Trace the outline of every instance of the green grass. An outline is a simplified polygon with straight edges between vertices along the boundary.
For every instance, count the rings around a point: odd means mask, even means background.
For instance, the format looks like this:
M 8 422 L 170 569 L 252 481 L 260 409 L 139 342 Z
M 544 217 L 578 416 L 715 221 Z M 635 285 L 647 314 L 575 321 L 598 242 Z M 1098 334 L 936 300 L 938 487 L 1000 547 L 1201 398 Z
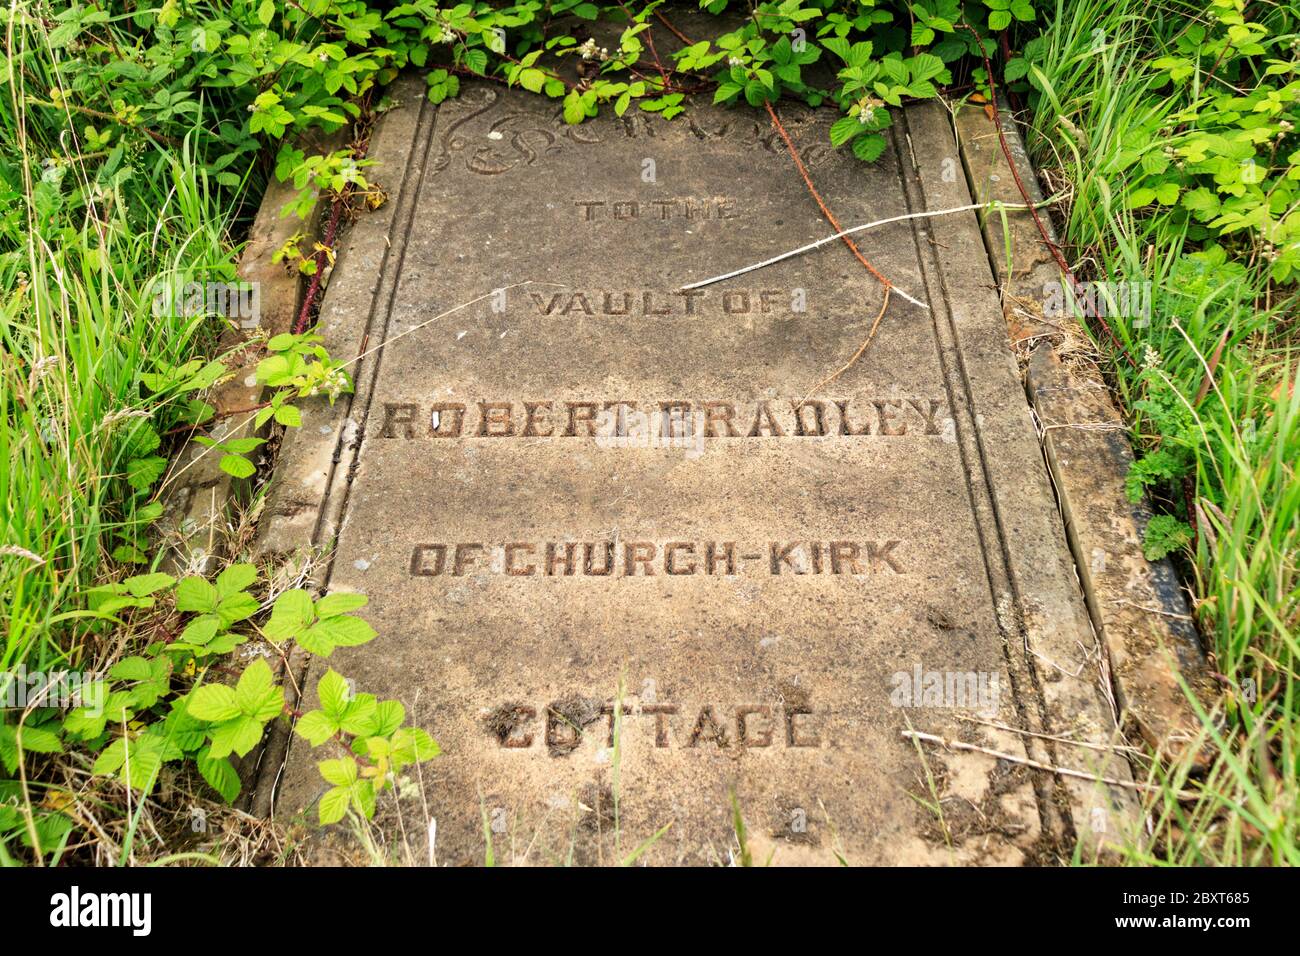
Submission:
M 1082 278 L 1152 282 L 1154 306 L 1150 324 L 1115 316 L 1108 321 L 1135 362 L 1130 365 L 1103 339 L 1097 347 L 1111 357 L 1112 380 L 1140 449 L 1179 464 L 1170 479 L 1151 484 L 1157 508 L 1196 524 L 1196 543 L 1178 555 L 1224 694 L 1201 709 L 1203 740 L 1214 756 L 1208 773 L 1195 774 L 1189 762 L 1151 768 L 1152 780 L 1163 788 L 1149 805 L 1150 834 L 1129 849 L 1132 862 L 1236 865 L 1300 863 L 1300 705 L 1296 663 L 1300 660 L 1300 480 L 1300 399 L 1295 395 L 1297 288 L 1272 281 L 1258 238 L 1246 231 L 1224 235 L 1210 260 L 1193 255 L 1216 241 L 1175 205 L 1128 209 L 1122 200 L 1133 172 L 1124 155 L 1134 130 L 1168 125 L 1183 133 L 1209 127 L 1203 98 L 1221 82 L 1205 67 L 1184 87 L 1171 87 L 1153 66 L 1204 13 L 1204 6 L 1086 0 L 1049 11 L 1038 58 L 1031 148 L 1040 167 L 1059 170 L 1074 189 L 1062 233 Z M 1267 22 L 1273 35 L 1295 33 L 1297 10 L 1256 4 L 1248 18 Z M 1229 78 L 1237 89 L 1248 89 L 1259 77 L 1243 68 Z M 1173 793 L 1186 787 L 1201 795 L 1196 802 L 1179 802 Z
M 230 267 L 232 219 L 239 207 L 237 191 L 212 188 L 192 153 L 190 136 L 172 148 L 142 133 L 127 143 L 117 175 L 106 176 L 103 158 L 80 148 L 85 123 L 78 117 L 29 103 L 64 83 L 45 31 L 10 20 L 5 38 L 9 55 L 0 96 L 0 206 L 0 343 L 5 357 L 0 372 L 0 458 L 0 602 L 3 618 L 0 670 L 101 672 L 118 652 L 109 629 L 78 616 L 76 596 L 103 578 L 113 550 L 132 546 L 158 510 L 150 485 L 134 486 L 127 480 L 128 462 L 154 452 L 160 435 L 177 419 L 172 398 L 150 394 L 141 378 L 163 363 L 177 364 L 212 347 L 210 319 L 153 315 L 151 283 L 169 275 L 185 282 Z M 44 795 L 39 777 L 0 784 L 0 804 L 21 808 L 24 837 L 46 819 L 37 809 Z M 63 838 L 63 827 L 53 824 L 40 843 L 57 847 Z M 165 437 L 155 453 L 168 454 Z

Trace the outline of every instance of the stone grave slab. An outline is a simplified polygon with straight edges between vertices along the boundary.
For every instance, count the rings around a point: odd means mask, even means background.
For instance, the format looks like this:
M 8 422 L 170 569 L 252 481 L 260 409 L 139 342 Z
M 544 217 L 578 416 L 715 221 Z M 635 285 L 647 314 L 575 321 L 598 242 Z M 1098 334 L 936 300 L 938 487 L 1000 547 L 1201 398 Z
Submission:
M 319 584 L 367 594 L 379 639 L 330 660 L 361 689 L 399 699 L 444 748 L 404 799 L 380 811 L 380 830 L 421 862 L 432 817 L 439 864 L 482 861 L 485 818 L 499 862 L 613 863 L 665 828 L 640 862 L 726 864 L 736 849 L 732 800 L 745 819 L 752 852 L 780 863 L 1020 863 L 1045 858 L 1079 833 L 1104 830 L 1125 805 L 1123 791 L 1028 769 L 1025 760 L 1121 775 L 1105 751 L 1051 740 L 1104 743 L 1114 730 L 1100 669 L 974 214 L 898 221 L 859 238 L 864 254 L 924 308 L 892 295 L 873 345 L 829 384 L 818 386 L 858 352 L 881 308 L 883 288 L 839 243 L 707 288 L 682 288 L 831 233 L 765 116 L 695 103 L 674 121 L 633 113 L 566 127 L 552 102 L 494 85 L 468 83 L 459 98 L 433 106 L 405 81 L 371 148 L 390 201 L 347 238 L 321 316 L 334 354 L 368 354 L 355 368 L 357 391 L 333 408 L 314 407 L 287 442 L 263 523 L 266 549 L 310 542 L 331 552 Z M 946 115 L 936 106 L 898 112 L 883 159 L 869 167 L 827 144 L 832 112 L 783 105 L 782 116 L 820 190 L 846 226 L 970 202 Z M 305 748 L 294 741 L 276 791 L 278 813 L 310 807 L 324 787 Z M 1012 757 L 919 744 L 908 729 Z

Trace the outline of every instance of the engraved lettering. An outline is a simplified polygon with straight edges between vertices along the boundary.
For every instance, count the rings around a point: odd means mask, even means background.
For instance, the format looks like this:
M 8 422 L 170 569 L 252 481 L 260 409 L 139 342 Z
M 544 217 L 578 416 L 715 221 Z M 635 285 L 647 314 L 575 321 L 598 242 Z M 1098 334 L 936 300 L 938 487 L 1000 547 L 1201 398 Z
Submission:
M 401 432 L 401 437 L 411 439 L 415 437 L 416 424 L 418 408 L 415 404 L 405 403 L 384 403 L 385 417 L 380 437 L 387 439 L 397 438 L 399 427 Z
M 588 543 L 584 545 L 584 574 L 595 576 L 608 576 L 613 572 L 615 543 L 611 541 L 599 545 Z M 599 568 L 595 567 L 594 558 L 598 548 L 603 555 L 603 562 Z
M 546 547 L 545 572 L 547 576 L 555 576 L 560 573 L 566 576 L 574 575 L 575 568 L 575 557 L 576 543 L 563 543 L 563 557 L 560 556 L 555 543 L 548 543 Z M 556 572 L 558 568 L 562 568 L 562 572 Z
M 485 550 L 483 545 L 478 543 L 461 543 L 454 546 L 452 576 L 463 576 L 467 568 L 473 564 L 475 554 Z
M 548 412 L 553 404 L 549 401 L 524 401 L 525 414 L 525 423 L 522 433 L 523 437 L 550 437 L 555 433 L 549 418 L 545 415 L 538 416 L 538 412 L 544 409 Z M 539 426 L 544 424 L 546 430 L 542 431 Z
M 430 423 L 430 436 L 434 438 L 458 438 L 462 435 L 466 406 L 462 403 L 434 403 L 431 409 Z
M 657 544 L 646 542 L 629 542 L 624 544 L 624 575 L 629 577 L 635 576 L 637 564 L 642 566 L 644 576 L 654 576 L 653 563 L 657 550 Z
M 696 563 L 694 559 L 695 547 L 693 543 L 685 542 L 671 542 L 665 545 L 664 568 L 666 573 L 670 575 L 690 575 L 696 572 Z M 687 557 L 679 565 L 677 555 L 679 551 L 684 553 Z
M 695 748 L 701 740 L 711 740 L 721 749 L 727 748 L 729 744 L 725 728 L 718 722 L 712 705 L 705 705 L 700 711 L 688 741 L 688 747 Z
M 506 574 L 514 576 L 529 576 L 534 574 L 536 569 L 535 565 L 530 563 L 523 566 L 515 566 L 516 553 L 522 552 L 529 554 L 534 553 L 534 546 L 527 543 L 507 543 L 504 548 L 505 563 L 504 568 Z
M 510 437 L 514 435 L 515 431 L 512 419 L 512 404 L 508 402 L 489 402 L 479 401 L 480 421 L 478 433 L 480 437 Z
M 447 549 L 445 545 L 437 544 L 429 544 L 425 545 L 417 545 L 413 550 L 410 565 L 410 575 L 415 576 L 436 576 L 442 573 L 445 566 Z M 433 561 L 432 566 L 428 563 L 431 556 Z
M 795 418 L 795 429 L 794 434 L 798 436 L 823 436 L 827 434 L 826 428 L 825 403 L 817 400 L 807 400 L 802 402 L 792 402 Z M 812 413 L 811 430 L 807 418 L 808 411 Z
M 706 543 L 705 561 L 706 573 L 710 575 L 716 574 L 720 561 L 725 569 L 723 573 L 727 575 L 735 575 L 736 569 L 735 542 L 724 542 L 721 546 L 722 550 L 719 556 L 718 545 L 713 542 Z
M 777 422 L 767 401 L 757 403 L 753 423 L 748 433 L 748 437 L 758 437 L 766 430 L 769 435 L 779 437 L 785 434 Z
M 743 748 L 757 747 L 762 748 L 768 747 L 772 743 L 771 709 L 768 705 L 743 705 L 737 708 L 737 736 L 739 745 Z M 766 725 L 755 731 L 748 720 L 752 716 L 757 716 L 766 721 Z
M 564 435 L 568 437 L 575 437 L 578 433 L 577 428 L 579 421 L 586 426 L 586 435 L 590 437 L 596 435 L 597 402 L 566 402 L 568 414 L 568 425 Z

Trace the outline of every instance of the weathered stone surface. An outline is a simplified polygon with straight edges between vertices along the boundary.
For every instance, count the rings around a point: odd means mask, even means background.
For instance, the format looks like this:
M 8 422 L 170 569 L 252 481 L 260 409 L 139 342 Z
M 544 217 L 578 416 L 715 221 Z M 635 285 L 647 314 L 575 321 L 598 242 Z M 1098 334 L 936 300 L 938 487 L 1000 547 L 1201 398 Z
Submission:
M 332 410 L 312 409 L 284 446 L 284 469 L 263 540 L 275 548 L 336 543 L 322 586 L 367 593 L 378 640 L 330 660 L 361 688 L 401 700 L 444 747 L 415 794 L 381 814 L 382 831 L 423 859 L 429 817 L 436 818 L 439 862 L 481 861 L 485 814 L 499 860 L 609 862 L 670 824 L 642 859 L 668 863 L 726 862 L 732 843 L 732 793 L 758 846 L 775 848 L 777 862 L 1020 862 L 1045 857 L 1080 833 L 1118 826 L 1130 806 L 1123 791 L 1040 773 L 978 753 L 922 749 L 902 734 L 911 728 L 1011 756 L 1124 777 L 1123 761 L 1068 742 L 1105 743 L 1114 731 L 1091 634 L 973 216 L 945 223 L 897 223 L 872 232 L 860 244 L 886 275 L 931 308 L 892 298 L 874 345 L 835 381 L 816 387 L 858 351 L 881 305 L 882 289 L 840 244 L 688 295 L 680 287 L 828 234 L 775 132 L 752 113 L 696 105 L 672 123 L 640 114 L 565 128 L 552 103 L 472 83 L 455 102 L 404 106 L 384 119 L 379 171 L 405 174 L 362 246 L 355 232 L 326 301 L 322 324 L 336 354 L 388 342 L 357 366 L 357 395 Z M 937 108 L 901 113 L 882 161 L 868 168 L 825 144 L 831 114 L 786 107 L 782 113 L 820 189 L 847 224 L 969 202 L 950 129 Z M 295 742 L 279 792 L 279 812 L 309 806 L 324 786 Z M 622 684 L 624 717 L 615 749 L 611 715 Z M 440 318 L 444 312 L 499 288 L 505 292 Z
M 1124 482 L 1134 458 L 1124 423 L 1086 343 L 1085 333 L 1072 314 L 1045 316 L 1044 305 L 1063 278 L 1029 211 L 986 215 L 984 230 L 1001 290 L 1009 334 L 1024 366 L 1029 392 L 1042 429 L 1044 446 L 1093 624 L 1106 647 L 1118 706 L 1153 748 L 1175 757 L 1195 742 L 1200 722 L 1179 682 L 1208 697 L 1213 692 L 1196 628 L 1174 567 L 1168 559 L 1152 562 L 1145 557 L 1141 541 L 1152 512 L 1145 498 L 1135 504 L 1128 502 Z M 995 126 L 982 109 L 959 110 L 956 120 L 963 161 L 980 200 L 1024 203 Z M 1044 198 L 1014 122 L 1002 115 L 1004 136 L 1022 182 L 1034 203 Z M 1047 210 L 1040 212 L 1049 239 L 1057 241 Z
M 206 436 L 225 442 L 254 435 L 251 410 L 260 403 L 264 387 L 256 381 L 256 366 L 262 354 L 263 338 L 289 331 L 300 304 L 301 275 L 272 260 L 277 250 L 296 232 L 314 235 L 320 212 L 317 207 L 305 222 L 295 216 L 282 216 L 283 207 L 298 196 L 293 184 L 273 181 L 267 187 L 239 261 L 238 276 L 241 281 L 254 284 L 258 314 L 227 322 L 219 340 L 219 350 L 231 371 L 207 397 L 215 412 Z M 167 486 L 161 534 L 166 568 L 175 572 L 212 572 L 229 530 L 228 504 L 241 484 L 219 467 L 220 456 L 207 446 L 191 441 L 176 458 L 173 472 L 178 478 Z M 299 147 L 322 150 L 339 146 L 337 136 L 322 141 L 316 137 L 299 140 Z

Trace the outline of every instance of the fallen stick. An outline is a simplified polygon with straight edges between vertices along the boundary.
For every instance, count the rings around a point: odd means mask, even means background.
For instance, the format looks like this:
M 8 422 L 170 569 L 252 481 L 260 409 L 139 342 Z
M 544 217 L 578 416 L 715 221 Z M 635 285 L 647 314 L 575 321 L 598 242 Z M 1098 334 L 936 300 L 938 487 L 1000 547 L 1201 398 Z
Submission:
M 942 210 L 917 212 L 874 221 L 846 229 L 821 239 L 762 261 L 707 279 L 682 286 L 681 291 L 696 289 L 743 275 L 814 250 L 848 236 L 887 224 L 915 219 L 930 218 L 981 209 L 1003 209 L 1013 211 L 1032 208 L 1036 205 L 1046 205 L 1053 202 L 1055 198 L 1050 198 L 1039 204 L 1007 204 L 995 201 L 986 203 L 974 203 Z M 894 291 L 909 301 L 923 308 L 929 307 L 891 283 Z
M 1035 732 L 996 722 L 958 715 L 958 719 L 970 723 L 1020 735 L 1037 738 L 1102 752 L 1113 751 L 1121 751 L 1136 754 L 1140 753 L 1139 749 L 1126 745 L 1120 745 L 1112 746 L 1074 740 L 1067 737 Z
M 1061 767 L 1057 767 L 1034 760 L 1005 753 L 960 741 L 950 741 L 935 735 L 913 731 L 899 731 L 902 737 L 937 744 L 946 749 L 979 753 L 1016 764 L 1076 779 L 1144 792 L 1162 792 L 1162 788 L 1152 785 L 1120 780 Z M 1200 796 L 1189 791 L 1179 790 L 1174 792 L 1179 800 L 1197 800 Z
M 810 397 L 831 382 L 835 380 L 851 367 L 866 351 L 874 339 L 888 306 L 891 291 L 897 291 L 896 287 L 888 283 L 884 288 L 884 294 L 880 309 L 869 331 L 867 338 L 851 358 L 838 370 L 825 378 L 812 388 L 798 404 L 796 412 L 800 412 Z
M 532 284 L 539 284 L 567 288 L 564 284 L 540 280 L 524 280 L 491 291 L 459 304 L 441 313 L 402 332 L 388 338 L 376 345 L 362 351 L 354 358 L 342 364 L 344 368 L 392 344 L 398 340 L 450 315 L 508 290 Z

